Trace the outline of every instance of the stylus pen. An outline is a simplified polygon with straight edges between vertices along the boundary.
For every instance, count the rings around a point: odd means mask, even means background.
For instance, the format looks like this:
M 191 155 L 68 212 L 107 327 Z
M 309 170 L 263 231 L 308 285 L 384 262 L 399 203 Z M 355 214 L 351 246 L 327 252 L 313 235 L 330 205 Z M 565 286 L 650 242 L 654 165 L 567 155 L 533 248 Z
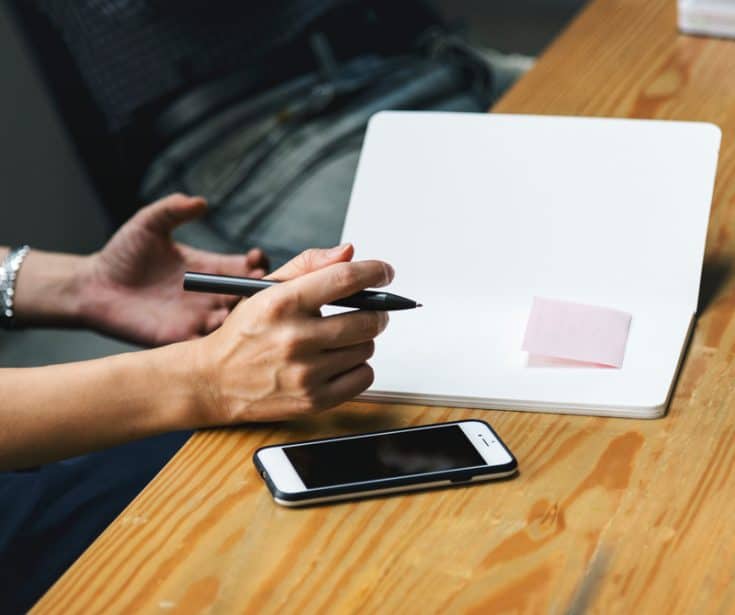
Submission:
M 192 272 L 184 273 L 183 289 L 191 291 L 235 295 L 248 297 L 260 291 L 281 283 L 277 281 Z M 390 293 L 379 291 L 369 291 L 365 290 L 344 298 L 330 302 L 330 305 L 378 311 L 402 310 L 422 307 L 416 301 Z

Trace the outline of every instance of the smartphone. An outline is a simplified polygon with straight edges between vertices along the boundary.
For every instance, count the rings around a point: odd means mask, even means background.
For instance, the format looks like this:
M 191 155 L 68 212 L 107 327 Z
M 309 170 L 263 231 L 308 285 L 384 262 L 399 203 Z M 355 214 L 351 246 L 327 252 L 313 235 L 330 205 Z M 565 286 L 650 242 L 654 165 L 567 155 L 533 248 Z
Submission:
M 491 480 L 510 476 L 517 472 L 517 462 L 508 448 L 486 422 L 478 420 L 461 421 L 269 446 L 258 449 L 253 458 L 256 467 L 278 504 L 291 507 L 363 497 Z

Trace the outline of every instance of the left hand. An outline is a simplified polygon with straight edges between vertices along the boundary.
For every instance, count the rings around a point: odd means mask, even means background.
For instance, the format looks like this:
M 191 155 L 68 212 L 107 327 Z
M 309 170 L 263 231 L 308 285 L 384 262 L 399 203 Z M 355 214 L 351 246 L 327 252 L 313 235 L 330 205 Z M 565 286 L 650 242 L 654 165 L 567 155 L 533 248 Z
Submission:
M 98 330 L 145 345 L 159 345 L 203 336 L 220 326 L 239 298 L 230 296 L 185 292 L 182 286 L 184 272 L 188 270 L 227 275 L 261 277 L 265 275 L 268 262 L 263 252 L 256 248 L 243 255 L 225 255 L 198 250 L 173 241 L 170 233 L 176 226 L 201 216 L 208 206 L 203 198 L 172 194 L 142 209 L 117 231 L 101 251 L 89 257 L 84 310 L 87 323 Z

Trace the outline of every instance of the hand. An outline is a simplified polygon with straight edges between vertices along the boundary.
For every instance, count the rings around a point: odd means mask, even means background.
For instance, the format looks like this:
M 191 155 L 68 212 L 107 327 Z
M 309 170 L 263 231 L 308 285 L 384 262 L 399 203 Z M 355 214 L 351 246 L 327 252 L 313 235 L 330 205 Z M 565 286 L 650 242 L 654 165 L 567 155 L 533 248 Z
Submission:
M 326 317 L 321 316 L 319 307 L 338 298 L 342 298 L 366 288 L 386 285 L 393 279 L 393 269 L 381 261 L 348 262 L 353 256 L 353 246 L 347 245 L 327 250 L 308 250 L 270 276 L 281 281 L 290 280 L 261 292 L 237 306 L 219 329 L 201 340 L 188 343 L 198 401 L 197 406 L 203 414 L 194 420 L 195 425 L 220 425 L 251 421 L 279 420 L 332 407 L 352 398 L 370 386 L 375 376 L 367 362 L 374 352 L 374 338 L 387 326 L 388 318 L 385 312 L 354 311 Z
M 244 255 L 223 255 L 199 250 L 174 242 L 170 232 L 177 226 L 200 216 L 206 211 L 206 201 L 199 197 L 173 194 L 142 209 L 120 228 L 101 251 L 89 257 L 87 281 L 84 286 L 84 318 L 87 324 L 101 331 L 145 345 L 159 345 L 202 336 L 219 327 L 237 302 L 238 297 L 185 292 L 182 287 L 183 273 L 187 270 L 252 277 L 263 277 L 268 261 L 261 250 L 255 248 Z

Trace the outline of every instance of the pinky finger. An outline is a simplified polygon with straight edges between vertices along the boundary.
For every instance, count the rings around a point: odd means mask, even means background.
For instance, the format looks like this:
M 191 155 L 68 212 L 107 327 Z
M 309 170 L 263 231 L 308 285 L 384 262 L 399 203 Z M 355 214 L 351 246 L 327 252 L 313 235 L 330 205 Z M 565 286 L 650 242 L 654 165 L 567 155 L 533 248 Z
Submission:
M 374 373 L 372 367 L 366 363 L 364 363 L 352 369 L 337 376 L 323 385 L 319 401 L 320 408 L 325 409 L 336 406 L 353 398 L 361 393 L 371 386 L 374 381 Z
M 241 301 L 242 297 L 234 295 L 217 295 L 216 299 L 214 300 L 213 305 L 217 307 L 224 307 L 231 310 Z
M 230 312 L 230 308 L 220 308 L 209 313 L 205 321 L 203 329 L 204 334 L 210 333 L 220 327 Z

